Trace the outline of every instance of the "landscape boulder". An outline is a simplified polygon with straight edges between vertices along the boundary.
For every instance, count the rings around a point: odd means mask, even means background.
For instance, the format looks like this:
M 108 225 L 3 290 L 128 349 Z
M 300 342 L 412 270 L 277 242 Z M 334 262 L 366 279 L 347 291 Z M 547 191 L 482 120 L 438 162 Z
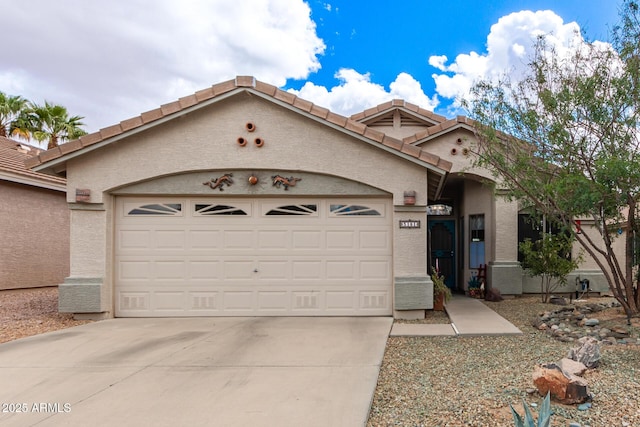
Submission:
M 583 378 L 563 371 L 560 366 L 553 364 L 547 364 L 536 367 L 533 376 L 533 382 L 541 395 L 546 395 L 548 391 L 552 398 L 556 401 L 563 404 L 579 404 L 588 401 L 591 397 L 589 393 L 587 381 Z
M 499 290 L 495 288 L 489 288 L 485 293 L 485 299 L 486 301 L 495 302 L 503 301 L 504 299 L 501 294 Z
M 589 369 L 596 368 L 599 364 L 601 355 L 600 352 L 600 344 L 595 338 L 587 336 L 578 339 L 579 346 L 569 350 L 567 357 L 568 358 L 581 363 Z

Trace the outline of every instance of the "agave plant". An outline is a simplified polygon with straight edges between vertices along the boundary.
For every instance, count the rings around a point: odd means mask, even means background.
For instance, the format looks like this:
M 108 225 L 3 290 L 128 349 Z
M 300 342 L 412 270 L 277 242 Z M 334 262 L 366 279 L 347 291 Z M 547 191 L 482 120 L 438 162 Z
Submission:
M 548 392 L 539 410 L 537 425 L 529 408 L 523 399 L 523 405 L 525 412 L 524 420 L 516 411 L 511 404 L 510 406 L 514 420 L 515 427 L 549 427 L 551 420 L 550 396 Z

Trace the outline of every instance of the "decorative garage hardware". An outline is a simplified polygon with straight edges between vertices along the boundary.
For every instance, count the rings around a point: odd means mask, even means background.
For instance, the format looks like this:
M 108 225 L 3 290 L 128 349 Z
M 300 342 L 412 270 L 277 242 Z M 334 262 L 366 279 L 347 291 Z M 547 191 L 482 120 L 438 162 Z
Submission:
M 408 219 L 410 220 L 400 220 L 399 222 L 401 230 L 402 229 L 417 229 L 421 228 L 421 221 L 419 220 L 414 220 Z
M 241 137 L 240 136 L 237 140 L 238 145 L 243 146 L 245 146 L 247 144 L 247 140 L 245 138 Z
M 79 203 L 88 203 L 90 200 L 91 189 L 76 189 L 76 202 Z
M 253 174 L 249 176 L 248 181 L 250 185 L 255 185 L 259 182 L 259 178 L 254 174 Z
M 258 147 L 262 147 L 264 145 L 264 141 L 263 139 L 258 137 L 258 138 L 255 139 L 255 145 Z
M 232 176 L 234 175 L 231 173 L 227 173 L 217 178 L 213 178 L 209 181 L 203 183 L 203 185 L 207 185 L 214 189 L 218 188 L 220 191 L 224 191 L 224 185 L 231 186 L 233 183 Z
M 411 190 L 409 191 L 405 191 L 404 194 L 404 204 L 407 205 L 415 205 L 416 201 L 416 192 Z
M 245 126 L 246 130 L 249 132 L 253 132 L 255 131 L 256 127 L 253 122 L 247 122 Z
M 290 178 L 283 177 L 279 175 L 276 175 L 271 177 L 273 181 L 273 186 L 280 188 L 281 186 L 284 187 L 285 192 L 289 187 L 293 187 L 296 186 L 297 182 L 301 181 L 303 179 L 299 178 L 289 177 Z

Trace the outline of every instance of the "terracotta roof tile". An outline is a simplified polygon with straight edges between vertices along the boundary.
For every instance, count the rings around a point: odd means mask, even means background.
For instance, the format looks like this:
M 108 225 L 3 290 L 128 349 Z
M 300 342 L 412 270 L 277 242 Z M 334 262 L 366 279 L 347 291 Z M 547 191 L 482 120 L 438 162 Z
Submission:
M 82 144 L 80 140 L 76 139 L 65 143 L 59 146 L 61 154 L 64 155 L 71 152 L 76 151 L 82 148 Z
M 178 100 L 173 102 L 161 105 L 160 109 L 161 109 L 163 116 L 171 115 L 172 114 L 181 110 L 182 109 L 180 104 Z
M 379 131 L 377 131 L 367 127 L 365 130 L 364 136 L 381 143 L 383 141 L 385 134 Z
M 81 137 L 80 136 L 80 141 L 83 147 L 85 147 L 101 141 L 101 137 L 99 132 L 95 132 L 97 133 L 93 133 L 85 135 Z
M 330 111 L 326 119 L 330 122 L 343 127 L 346 125 L 348 119 L 345 117 L 335 113 L 331 112 Z
M 346 129 L 352 131 L 361 135 L 363 135 L 366 129 L 366 125 L 363 124 L 353 120 L 347 120 L 347 122 L 345 126 Z
M 120 123 L 121 129 L 122 127 L 123 132 L 133 129 L 142 125 L 143 123 L 142 118 L 139 116 L 130 119 L 124 120 Z
M 181 109 L 187 108 L 197 104 L 198 100 L 194 93 L 193 95 L 186 96 L 179 99 L 179 101 Z
M 99 132 L 102 139 L 106 139 L 120 134 L 122 133 L 122 129 L 119 123 L 102 129 Z
M 159 119 L 163 117 L 162 110 L 159 108 L 145 112 L 141 114 L 141 116 L 143 123 L 149 123 Z
M 331 111 L 323 107 L 318 106 L 314 104 L 311 109 L 310 113 L 314 115 L 323 119 L 327 118 L 330 112 Z
M 236 79 L 236 86 L 241 87 L 255 87 L 255 78 L 252 76 L 237 76 Z
M 385 137 L 382 142 L 384 145 L 399 151 L 401 150 L 403 144 L 402 141 L 390 137 L 385 135 Z
M 216 84 L 212 86 L 212 89 L 214 93 L 214 97 L 230 91 L 236 88 L 235 80 L 229 80 L 227 81 Z
M 437 123 L 443 122 L 447 120 L 447 118 L 437 114 L 401 99 L 393 99 L 392 101 L 381 104 L 377 106 L 355 114 L 350 117 L 351 119 L 361 121 L 378 114 L 381 112 L 397 108 L 403 108 L 407 110 L 421 115 Z
M 312 108 L 313 104 L 312 102 L 304 100 L 304 99 L 297 97 L 296 97 L 293 102 L 293 106 L 307 112 L 310 112 Z
M 419 147 L 413 146 L 409 143 L 397 140 L 367 126 L 359 121 L 380 112 L 399 107 L 406 108 L 411 111 L 417 111 L 440 124 L 425 131 L 425 135 L 442 129 L 443 118 L 404 101 L 396 99 L 354 115 L 350 119 L 298 97 L 292 93 L 279 89 L 272 85 L 257 81 L 252 76 L 239 76 L 234 79 L 219 83 L 173 102 L 143 113 L 139 116 L 124 120 L 120 124 L 108 127 L 97 132 L 83 136 L 78 141 L 74 141 L 62 149 L 51 150 L 29 161 L 30 167 L 34 167 L 72 152 L 147 124 L 203 102 L 225 93 L 241 88 L 259 92 L 288 104 L 297 109 L 308 112 L 313 115 L 328 122 L 365 137 L 372 141 L 402 152 L 420 160 L 436 166 L 440 164 L 448 165 L 436 156 L 422 151 Z M 416 134 L 411 141 L 415 141 L 420 134 Z
M 294 94 L 278 89 L 274 95 L 274 98 L 285 102 L 292 105 L 296 97 Z
M 58 146 L 54 148 L 40 153 L 38 157 L 41 162 L 46 162 L 50 160 L 52 160 L 61 156 L 62 155 L 61 151 Z
M 16 176 L 27 178 L 47 184 L 62 185 L 66 185 L 66 179 L 37 172 L 32 171 L 27 167 L 27 163 L 32 164 L 39 164 L 39 160 L 36 156 L 43 150 L 4 137 L 0 137 L 0 175 L 4 172 Z
M 401 151 L 406 154 L 408 154 L 414 157 L 419 158 L 423 150 L 419 147 L 409 144 L 404 143 L 401 148 Z
M 200 102 L 213 98 L 215 95 L 214 91 L 212 87 L 210 87 L 205 89 L 197 91 L 195 94 L 197 100 Z
M 265 94 L 273 97 L 278 89 L 276 86 L 258 81 L 256 83 L 255 89 Z

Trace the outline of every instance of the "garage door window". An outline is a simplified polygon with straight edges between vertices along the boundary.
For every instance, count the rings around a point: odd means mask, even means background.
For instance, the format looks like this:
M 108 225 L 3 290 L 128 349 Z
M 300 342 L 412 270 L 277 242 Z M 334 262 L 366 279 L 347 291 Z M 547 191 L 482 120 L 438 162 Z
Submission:
M 309 215 L 316 216 L 317 214 L 317 205 L 313 204 L 302 204 L 298 205 L 286 205 L 273 208 L 268 210 L 265 215 L 270 216 L 280 216 L 293 215 L 297 216 L 304 215 L 311 216 Z
M 372 207 L 360 205 L 354 205 L 350 204 L 346 205 L 340 204 L 330 204 L 330 212 L 332 216 L 382 216 L 379 210 Z
M 248 212 L 238 207 L 228 205 L 216 204 L 215 205 L 209 204 L 195 204 L 194 208 L 196 216 L 201 215 L 207 216 L 226 215 L 235 215 L 246 216 Z
M 146 204 L 133 208 L 128 211 L 127 215 L 131 215 L 138 216 L 136 215 L 155 216 L 173 216 L 180 215 L 182 210 L 182 204 Z

